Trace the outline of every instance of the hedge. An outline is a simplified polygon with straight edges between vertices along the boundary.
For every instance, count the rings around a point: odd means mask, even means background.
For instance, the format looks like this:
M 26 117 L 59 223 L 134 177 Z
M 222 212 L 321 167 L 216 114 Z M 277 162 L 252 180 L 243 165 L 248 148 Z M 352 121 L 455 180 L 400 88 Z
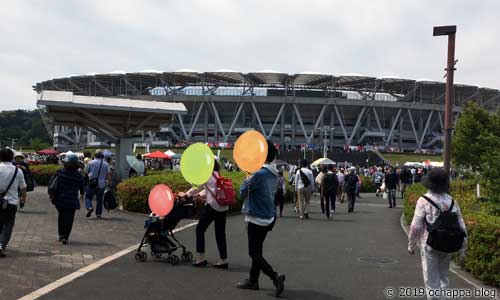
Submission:
M 149 192 L 155 185 L 163 183 L 169 186 L 174 193 L 185 192 L 192 186 L 187 182 L 186 182 L 179 171 L 163 171 L 151 175 L 127 179 L 120 183 L 117 188 L 117 194 L 125 210 L 142 213 L 149 213 L 148 198 Z M 222 172 L 223 176 L 231 178 L 233 182 L 233 186 L 237 193 L 237 203 L 230 208 L 229 213 L 240 213 L 243 200 L 239 193 L 240 187 L 246 176 L 244 172 Z M 291 187 L 287 185 L 287 191 L 285 197 L 285 202 L 290 202 L 293 198 Z
M 466 258 L 461 262 L 455 258 L 455 261 L 461 265 L 463 269 L 471 273 L 476 277 L 486 283 L 500 288 L 500 205 L 486 199 L 478 199 L 475 195 L 475 181 L 467 181 L 458 181 L 452 182 L 452 189 L 451 193 L 456 202 L 459 203 L 462 214 L 467 227 L 468 235 L 468 249 Z M 405 219 L 408 225 L 412 220 L 416 203 L 419 197 L 427 191 L 421 184 L 416 184 L 408 188 L 404 201 L 404 209 Z
M 32 173 L 33 177 L 37 184 L 37 185 L 44 186 L 48 185 L 48 182 L 51 177 L 60 169 L 60 166 L 51 164 L 52 165 L 36 165 L 30 166 L 30 169 Z
M 361 176 L 362 183 L 361 184 L 361 191 L 359 192 L 366 193 L 374 193 L 376 192 L 376 188 L 373 182 L 371 177 L 367 177 Z

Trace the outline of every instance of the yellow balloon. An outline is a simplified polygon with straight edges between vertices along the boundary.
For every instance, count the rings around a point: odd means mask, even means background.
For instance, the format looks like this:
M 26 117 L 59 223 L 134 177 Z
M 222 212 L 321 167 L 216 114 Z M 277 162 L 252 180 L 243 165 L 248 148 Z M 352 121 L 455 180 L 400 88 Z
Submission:
M 233 153 L 233 157 L 236 163 L 240 169 L 246 172 L 253 173 L 257 171 L 262 167 L 266 160 L 268 152 L 268 147 L 267 142 L 264 136 L 259 132 L 255 130 L 250 130 L 241 135 L 237 140 L 234 147 Z
M 209 180 L 212 175 L 213 170 L 214 166 L 214 157 L 213 153 L 210 148 L 206 145 L 202 143 L 196 143 L 189 146 L 183 153 L 181 157 L 180 164 L 180 169 L 183 176 L 186 181 L 192 184 L 196 185 L 200 185 L 205 183 Z

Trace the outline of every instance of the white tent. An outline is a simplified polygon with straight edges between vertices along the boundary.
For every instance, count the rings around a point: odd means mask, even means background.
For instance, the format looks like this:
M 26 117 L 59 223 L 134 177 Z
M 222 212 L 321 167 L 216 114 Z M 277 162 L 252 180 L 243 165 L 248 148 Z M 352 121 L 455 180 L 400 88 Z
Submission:
M 176 153 L 170 150 L 165 151 L 167 152 L 163 152 L 170 157 L 174 156 L 175 154 L 176 156 Z

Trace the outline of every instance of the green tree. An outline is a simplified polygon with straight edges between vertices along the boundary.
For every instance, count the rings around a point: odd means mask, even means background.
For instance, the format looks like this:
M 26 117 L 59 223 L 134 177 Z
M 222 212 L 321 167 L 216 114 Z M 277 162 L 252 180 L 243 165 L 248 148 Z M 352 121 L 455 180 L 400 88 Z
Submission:
M 46 148 L 50 146 L 48 144 L 43 142 L 40 138 L 34 138 L 32 139 L 31 140 L 30 146 L 34 151 L 38 151 Z
M 490 130 L 492 119 L 487 111 L 476 104 L 470 101 L 465 107 L 456 123 L 454 134 L 452 140 L 452 155 L 453 163 L 457 166 L 468 168 L 470 168 L 475 171 L 480 171 L 482 163 L 481 158 L 484 153 L 491 150 L 484 146 L 481 136 L 487 135 Z

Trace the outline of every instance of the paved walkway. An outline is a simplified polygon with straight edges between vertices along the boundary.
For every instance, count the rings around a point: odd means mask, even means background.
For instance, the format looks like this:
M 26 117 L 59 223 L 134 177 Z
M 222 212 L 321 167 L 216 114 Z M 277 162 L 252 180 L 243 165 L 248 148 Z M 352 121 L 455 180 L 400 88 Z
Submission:
M 406 250 L 407 238 L 400 226 L 401 209 L 388 209 L 382 199 L 364 195 L 354 214 L 348 214 L 346 204 L 339 205 L 333 221 L 328 221 L 319 213 L 319 203 L 313 203 L 311 220 L 300 221 L 290 209 L 286 211 L 286 216 L 278 221 L 274 231 L 268 237 L 265 247 L 265 255 L 277 271 L 287 274 L 286 289 L 282 298 L 289 299 L 327 300 L 342 299 L 386 299 L 384 293 L 385 287 L 422 287 L 420 255 L 410 256 Z M 264 275 L 260 280 L 261 291 L 244 291 L 234 288 L 235 283 L 247 277 L 250 261 L 247 255 L 247 244 L 243 216 L 229 217 L 227 229 L 230 269 L 226 271 L 215 270 L 211 268 L 195 269 L 187 264 L 172 266 L 161 260 L 150 259 L 145 263 L 136 263 L 132 252 L 49 293 L 41 298 L 49 300 L 78 299 L 174 299 L 178 300 L 213 299 L 273 299 L 273 285 Z M 131 221 L 121 226 L 108 222 L 112 226 L 118 226 L 122 233 L 126 225 L 130 242 L 137 242 L 142 233 L 139 226 Z M 212 227 L 207 234 L 207 254 L 211 262 L 216 261 L 217 255 Z M 194 249 L 194 229 L 190 228 L 178 234 L 178 238 L 186 243 L 190 248 Z M 473 288 L 451 273 L 451 287 L 456 288 Z M 93 241 L 97 243 L 108 241 L 103 237 Z M 83 224 L 95 224 L 89 220 Z
M 143 233 L 142 228 L 144 221 L 143 216 L 115 211 L 104 215 L 104 219 L 98 220 L 93 217 L 88 219 L 84 215 L 84 210 L 77 211 L 70 245 L 64 246 L 57 242 L 57 212 L 48 199 L 46 187 L 39 187 L 33 192 L 28 194 L 28 202 L 24 213 L 18 213 L 11 242 L 8 247 L 8 257 L 0 260 L 0 300 L 7 300 L 17 299 L 62 277 L 98 260 L 121 250 L 137 242 L 138 236 Z

